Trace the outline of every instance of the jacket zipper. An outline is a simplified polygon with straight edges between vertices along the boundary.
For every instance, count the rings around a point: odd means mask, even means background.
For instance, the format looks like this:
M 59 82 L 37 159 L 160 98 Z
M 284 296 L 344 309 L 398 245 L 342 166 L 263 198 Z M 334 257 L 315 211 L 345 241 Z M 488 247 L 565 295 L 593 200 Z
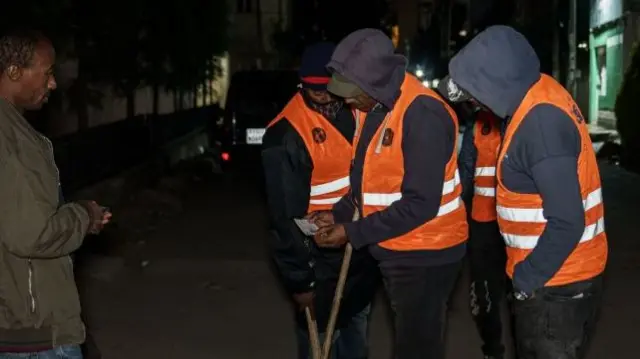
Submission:
M 30 300 L 30 305 L 31 313 L 35 313 L 36 309 L 36 301 L 34 291 L 34 271 L 31 260 L 29 258 L 28 263 L 28 289 Z
M 34 286 L 35 278 L 35 272 L 32 263 L 31 258 L 28 261 L 28 289 L 30 300 L 30 305 L 31 313 L 35 313 L 37 308 L 36 298 L 35 293 Z M 60 176 L 59 171 L 55 163 L 54 157 L 53 146 L 50 140 L 45 136 L 39 134 L 46 144 L 48 149 L 49 158 L 48 159 L 53 166 L 56 172 L 56 181 L 58 186 L 60 186 Z

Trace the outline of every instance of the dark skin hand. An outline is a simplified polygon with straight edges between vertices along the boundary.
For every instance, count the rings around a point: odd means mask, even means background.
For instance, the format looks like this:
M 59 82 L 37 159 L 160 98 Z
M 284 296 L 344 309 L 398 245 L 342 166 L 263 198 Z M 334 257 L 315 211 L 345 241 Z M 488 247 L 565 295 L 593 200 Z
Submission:
M 311 292 L 295 293 L 293 295 L 294 302 L 297 304 L 299 311 L 303 311 L 307 308 L 309 308 L 313 318 L 314 316 L 314 309 L 313 305 L 315 294 L 312 290 Z
M 343 224 L 339 224 L 332 225 L 321 227 L 315 235 L 314 240 L 319 247 L 324 248 L 337 248 L 341 247 L 348 242 L 346 231 Z
M 317 211 L 309 213 L 305 218 L 306 219 L 313 223 L 320 228 L 333 225 L 335 223 L 333 213 L 328 210 L 323 211 Z

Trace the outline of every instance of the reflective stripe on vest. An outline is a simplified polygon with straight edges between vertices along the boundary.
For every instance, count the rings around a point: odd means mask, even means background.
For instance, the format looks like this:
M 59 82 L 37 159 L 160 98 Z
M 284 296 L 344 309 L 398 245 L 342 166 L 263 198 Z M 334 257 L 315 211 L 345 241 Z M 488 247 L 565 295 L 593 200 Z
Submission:
M 417 96 L 428 96 L 442 103 L 449 113 L 457 132 L 458 125 L 455 113 L 435 92 L 426 88 L 412 75 L 406 74 L 401 90 L 401 95 L 393 109 L 380 126 L 368 146 L 364 160 L 362 186 L 362 216 L 365 217 L 373 213 L 383 210 L 402 198 L 401 188 L 404 172 L 402 153 L 403 121 L 405 112 Z M 444 172 L 444 181 L 440 206 L 437 216 L 406 234 L 383 241 L 379 245 L 386 249 L 399 251 L 418 250 L 437 250 L 449 248 L 464 242 L 468 235 L 465 209 L 460 198 L 461 192 L 460 177 L 457 168 L 457 151 L 453 150 Z M 366 114 L 361 114 L 358 122 L 362 123 Z M 356 133 L 355 142 L 360 138 Z
M 477 114 L 475 123 L 472 129 L 474 132 L 473 139 L 477 154 L 475 166 L 474 183 L 474 192 L 471 209 L 471 215 L 472 219 L 478 222 L 489 222 L 497 220 L 496 205 L 496 167 L 498 152 L 501 143 L 500 124 L 500 119 L 488 111 L 482 110 Z
M 352 149 L 351 143 L 323 116 L 309 108 L 304 102 L 302 96 L 299 92 L 289 102 L 278 116 L 268 126 L 272 126 L 279 121 L 284 118 L 291 124 L 303 140 L 313 163 L 313 168 L 310 187 L 308 212 L 323 210 L 329 210 L 349 191 L 350 183 L 349 177 Z
M 480 186 L 476 183 L 474 186 L 474 194 L 487 197 L 495 197 L 495 187 L 484 187 Z M 495 177 L 496 167 L 480 167 L 475 169 L 475 178 L 484 177 Z
M 523 223 L 546 223 L 547 221 L 544 217 L 542 209 L 511 208 L 498 206 L 497 210 L 499 217 L 510 222 Z M 521 249 L 534 249 L 538 242 L 539 235 L 522 235 L 510 233 L 503 233 L 506 244 L 510 247 Z M 587 224 L 579 243 L 582 243 L 593 239 L 598 235 L 604 232 L 604 216 L 599 216 L 595 223 Z M 587 198 L 583 202 L 584 211 L 586 212 L 595 207 L 602 204 L 602 197 L 601 188 L 587 194 Z
M 311 186 L 310 195 L 310 204 L 315 204 L 320 205 L 337 203 L 343 196 L 338 196 L 326 198 L 315 198 L 327 194 L 334 192 L 341 193 L 341 190 L 348 189 L 350 185 L 350 180 L 349 176 L 346 176 L 330 182 L 317 185 Z
M 387 194 L 381 193 L 363 193 L 363 205 L 374 206 L 389 206 L 394 202 L 402 198 L 402 194 L 399 192 Z M 459 195 L 452 200 L 440 206 L 437 216 L 442 216 L 451 212 L 460 207 L 461 202 Z M 460 185 L 460 180 L 459 173 L 456 169 L 453 179 L 446 181 L 443 185 L 442 196 L 453 193 L 456 187 Z
M 577 106 L 565 89 L 549 76 L 541 74 L 541 79 L 531 88 L 514 114 L 506 131 L 503 145 L 498 160 L 498 174 L 502 173 L 502 165 L 512 139 L 523 120 L 533 107 L 540 104 L 550 104 L 562 110 L 572 119 L 580 134 L 581 148 L 578 160 L 578 178 L 582 197 L 585 223 L 585 228 L 578 244 L 565 261 L 559 271 L 545 285 L 550 286 L 557 286 L 590 279 L 602 273 L 606 265 L 608 252 L 604 221 L 604 211 L 598 167 L 587 127 Z M 523 194 L 512 192 L 506 188 L 500 176 L 497 176 L 497 204 L 498 222 L 507 247 L 507 273 L 512 277 L 516 265 L 525 259 L 536 246 L 546 226 L 547 221 L 543 212 L 543 200 L 539 194 Z M 552 237 L 544 240 L 557 240 Z

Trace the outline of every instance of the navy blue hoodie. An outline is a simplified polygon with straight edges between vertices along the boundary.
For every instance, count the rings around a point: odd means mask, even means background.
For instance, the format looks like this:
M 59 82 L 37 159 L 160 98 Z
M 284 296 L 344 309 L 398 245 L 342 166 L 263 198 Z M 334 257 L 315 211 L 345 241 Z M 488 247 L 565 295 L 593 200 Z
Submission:
M 513 280 L 515 288 L 530 293 L 543 286 L 552 278 L 578 244 L 584 230 L 584 213 L 577 172 L 577 159 L 580 152 L 581 141 L 576 127 L 571 118 L 558 108 L 549 104 L 541 104 L 536 106 L 527 114 L 513 138 L 502 163 L 502 172 L 498 174 L 507 188 L 516 193 L 536 193 L 542 197 L 544 215 L 547 221 L 545 229 L 532 253 L 516 267 Z M 504 120 L 506 126 L 528 91 L 540 79 L 540 64 L 536 53 L 522 34 L 507 26 L 493 26 L 479 34 L 450 61 L 449 70 L 452 80 L 463 90 Z

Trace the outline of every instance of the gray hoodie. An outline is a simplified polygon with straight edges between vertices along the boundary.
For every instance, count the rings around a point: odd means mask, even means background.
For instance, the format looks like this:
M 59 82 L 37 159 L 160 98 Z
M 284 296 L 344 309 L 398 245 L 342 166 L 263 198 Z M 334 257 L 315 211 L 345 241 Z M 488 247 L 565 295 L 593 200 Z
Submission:
M 330 70 L 339 73 L 357 85 L 366 93 L 389 109 L 391 109 L 400 95 L 400 87 L 404 79 L 407 62 L 405 57 L 395 53 L 392 42 L 384 33 L 376 29 L 362 29 L 352 33 L 342 40 L 336 48 L 330 62 L 327 66 Z
M 438 251 L 389 251 L 376 244 L 407 233 L 435 217 L 439 209 L 444 178 L 444 169 L 454 150 L 456 135 L 453 121 L 441 102 L 428 96 L 419 96 L 407 108 L 403 121 L 402 147 L 405 172 L 401 188 L 402 198 L 383 210 L 372 214 L 358 221 L 349 223 L 354 210 L 354 203 L 361 203 L 363 166 L 366 150 L 388 111 L 393 108 L 400 95 L 400 89 L 405 76 L 406 60 L 403 56 L 396 54 L 390 39 L 379 30 L 371 29 L 361 29 L 347 36 L 336 48 L 328 67 L 351 81 L 381 104 L 368 113 L 361 130 L 350 176 L 351 184 L 351 193 L 334 206 L 335 221 L 343 222 L 350 242 L 357 249 L 367 246 L 375 258 L 381 261 L 381 266 L 432 266 L 456 262 L 464 256 L 465 244 Z

